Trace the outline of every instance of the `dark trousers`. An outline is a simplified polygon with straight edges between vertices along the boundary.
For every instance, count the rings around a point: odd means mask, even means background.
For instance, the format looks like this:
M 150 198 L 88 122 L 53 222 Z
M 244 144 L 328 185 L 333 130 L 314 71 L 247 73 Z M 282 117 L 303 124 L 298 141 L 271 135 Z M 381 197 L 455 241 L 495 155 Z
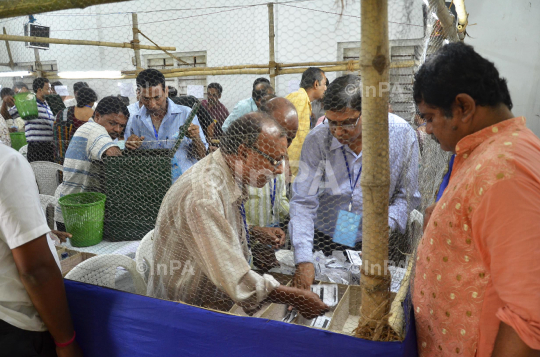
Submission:
M 53 339 L 48 331 L 42 332 L 29 331 L 17 328 L 2 320 L 0 320 L 0 357 L 56 357 L 56 347 Z
M 29 162 L 40 161 L 45 161 L 54 162 L 54 145 L 53 141 L 46 141 L 42 142 L 37 141 L 33 142 L 28 142 L 27 158 Z

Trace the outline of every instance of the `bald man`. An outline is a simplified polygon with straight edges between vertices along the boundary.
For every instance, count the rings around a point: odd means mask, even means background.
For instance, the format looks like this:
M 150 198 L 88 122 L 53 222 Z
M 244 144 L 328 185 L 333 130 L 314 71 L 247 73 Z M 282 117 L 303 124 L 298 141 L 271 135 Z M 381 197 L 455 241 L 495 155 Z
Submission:
M 254 264 L 261 269 L 269 269 L 277 264 L 273 248 L 278 248 L 283 246 L 285 242 L 285 233 L 281 227 L 285 227 L 289 214 L 289 203 L 286 193 L 288 170 L 277 176 L 261 188 L 249 187 L 248 191 L 249 197 L 245 205 L 247 222 L 250 227 L 250 234 L 258 241 L 267 242 L 267 244 L 253 244 L 253 252 Z M 287 133 L 287 146 L 290 146 L 298 131 L 298 115 L 294 105 L 287 98 L 275 97 L 262 104 L 259 110 L 274 118 Z M 288 160 L 283 164 L 288 168 Z

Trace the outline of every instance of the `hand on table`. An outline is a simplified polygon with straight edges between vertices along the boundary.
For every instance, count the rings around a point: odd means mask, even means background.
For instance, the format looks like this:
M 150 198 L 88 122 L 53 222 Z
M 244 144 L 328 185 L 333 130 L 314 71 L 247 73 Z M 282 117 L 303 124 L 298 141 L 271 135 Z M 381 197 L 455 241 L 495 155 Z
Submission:
M 318 295 L 310 291 L 295 289 L 300 292 L 298 299 L 297 297 L 298 302 L 292 304 L 304 318 L 308 319 L 312 319 L 322 315 L 329 311 L 329 307 L 320 299 Z

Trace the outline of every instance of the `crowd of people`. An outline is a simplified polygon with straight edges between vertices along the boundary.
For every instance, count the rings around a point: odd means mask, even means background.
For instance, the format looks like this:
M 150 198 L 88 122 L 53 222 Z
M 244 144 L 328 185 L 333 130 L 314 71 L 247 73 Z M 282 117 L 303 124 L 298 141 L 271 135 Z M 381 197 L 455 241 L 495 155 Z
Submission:
M 28 144 L 27 159 L 0 143 L 0 268 L 0 285 L 12 284 L 0 292 L 0 346 L 16 354 L 36 339 L 58 356 L 79 356 L 57 260 L 28 161 L 53 161 L 64 165 L 63 182 L 58 186 L 57 196 L 99 190 L 100 181 L 94 164 L 105 156 L 120 156 L 127 150 L 177 149 L 171 161 L 172 184 L 162 202 L 153 234 L 153 260 L 148 283 L 148 295 L 226 312 L 236 303 L 250 314 L 267 301 L 290 305 L 308 319 L 324 314 L 329 308 L 310 288 L 315 279 L 314 251 L 330 256 L 336 251 L 362 250 L 363 191 L 360 182 L 362 167 L 362 83 L 357 75 L 344 75 L 330 82 L 321 68 L 308 68 L 302 75 L 299 91 L 279 97 L 267 78 L 257 78 L 251 89 L 251 96 L 238 102 L 230 112 L 220 100 L 224 89 L 218 82 L 207 85 L 207 100 L 178 95 L 177 89 L 166 85 L 164 74 L 152 68 L 141 71 L 137 77 L 137 101 L 131 104 L 119 95 L 101 98 L 84 82 L 76 83 L 74 98 L 61 97 L 67 107 L 53 114 L 46 98 L 57 84 L 40 77 L 31 85 L 38 105 L 38 119 L 21 120 L 12 96 L 30 88 L 17 83 L 14 89 L 2 89 L 0 140 L 6 144 L 10 132 L 25 131 Z M 525 118 L 513 116 L 509 88 L 493 64 L 462 42 L 445 45 L 418 70 L 413 87 L 418 113 L 414 120 L 421 129 L 416 132 L 408 122 L 389 111 L 389 169 L 388 234 L 398 260 L 415 253 L 415 277 L 411 293 L 416 320 L 420 355 L 532 356 L 540 350 L 540 273 L 534 262 L 540 254 L 540 140 L 526 127 Z M 421 146 L 430 136 L 454 156 L 435 203 L 424 214 L 424 234 L 417 245 L 411 242 L 406 229 L 411 212 L 420 205 L 419 173 Z M 281 285 L 268 271 L 277 265 L 275 250 L 282 248 L 294 250 L 295 271 L 291 286 Z M 201 104 L 179 145 L 175 144 L 194 107 Z M 185 269 L 161 271 L 173 261 L 191 266 L 187 275 Z M 54 215 L 58 231 L 66 231 L 60 207 Z M 323 108 L 322 113 L 314 111 L 315 101 Z

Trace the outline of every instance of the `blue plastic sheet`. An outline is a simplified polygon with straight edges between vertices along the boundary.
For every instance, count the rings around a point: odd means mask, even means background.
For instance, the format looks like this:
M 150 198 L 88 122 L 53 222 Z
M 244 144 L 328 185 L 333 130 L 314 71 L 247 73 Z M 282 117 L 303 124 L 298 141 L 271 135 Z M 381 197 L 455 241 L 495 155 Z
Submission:
M 416 336 L 413 319 L 404 343 L 394 342 L 372 342 L 336 333 L 265 319 L 235 316 L 211 311 L 179 303 L 151 298 L 73 281 L 65 280 L 67 296 L 79 343 L 86 357 L 183 356 L 354 356 L 376 357 L 401 356 L 412 357 L 417 355 Z

